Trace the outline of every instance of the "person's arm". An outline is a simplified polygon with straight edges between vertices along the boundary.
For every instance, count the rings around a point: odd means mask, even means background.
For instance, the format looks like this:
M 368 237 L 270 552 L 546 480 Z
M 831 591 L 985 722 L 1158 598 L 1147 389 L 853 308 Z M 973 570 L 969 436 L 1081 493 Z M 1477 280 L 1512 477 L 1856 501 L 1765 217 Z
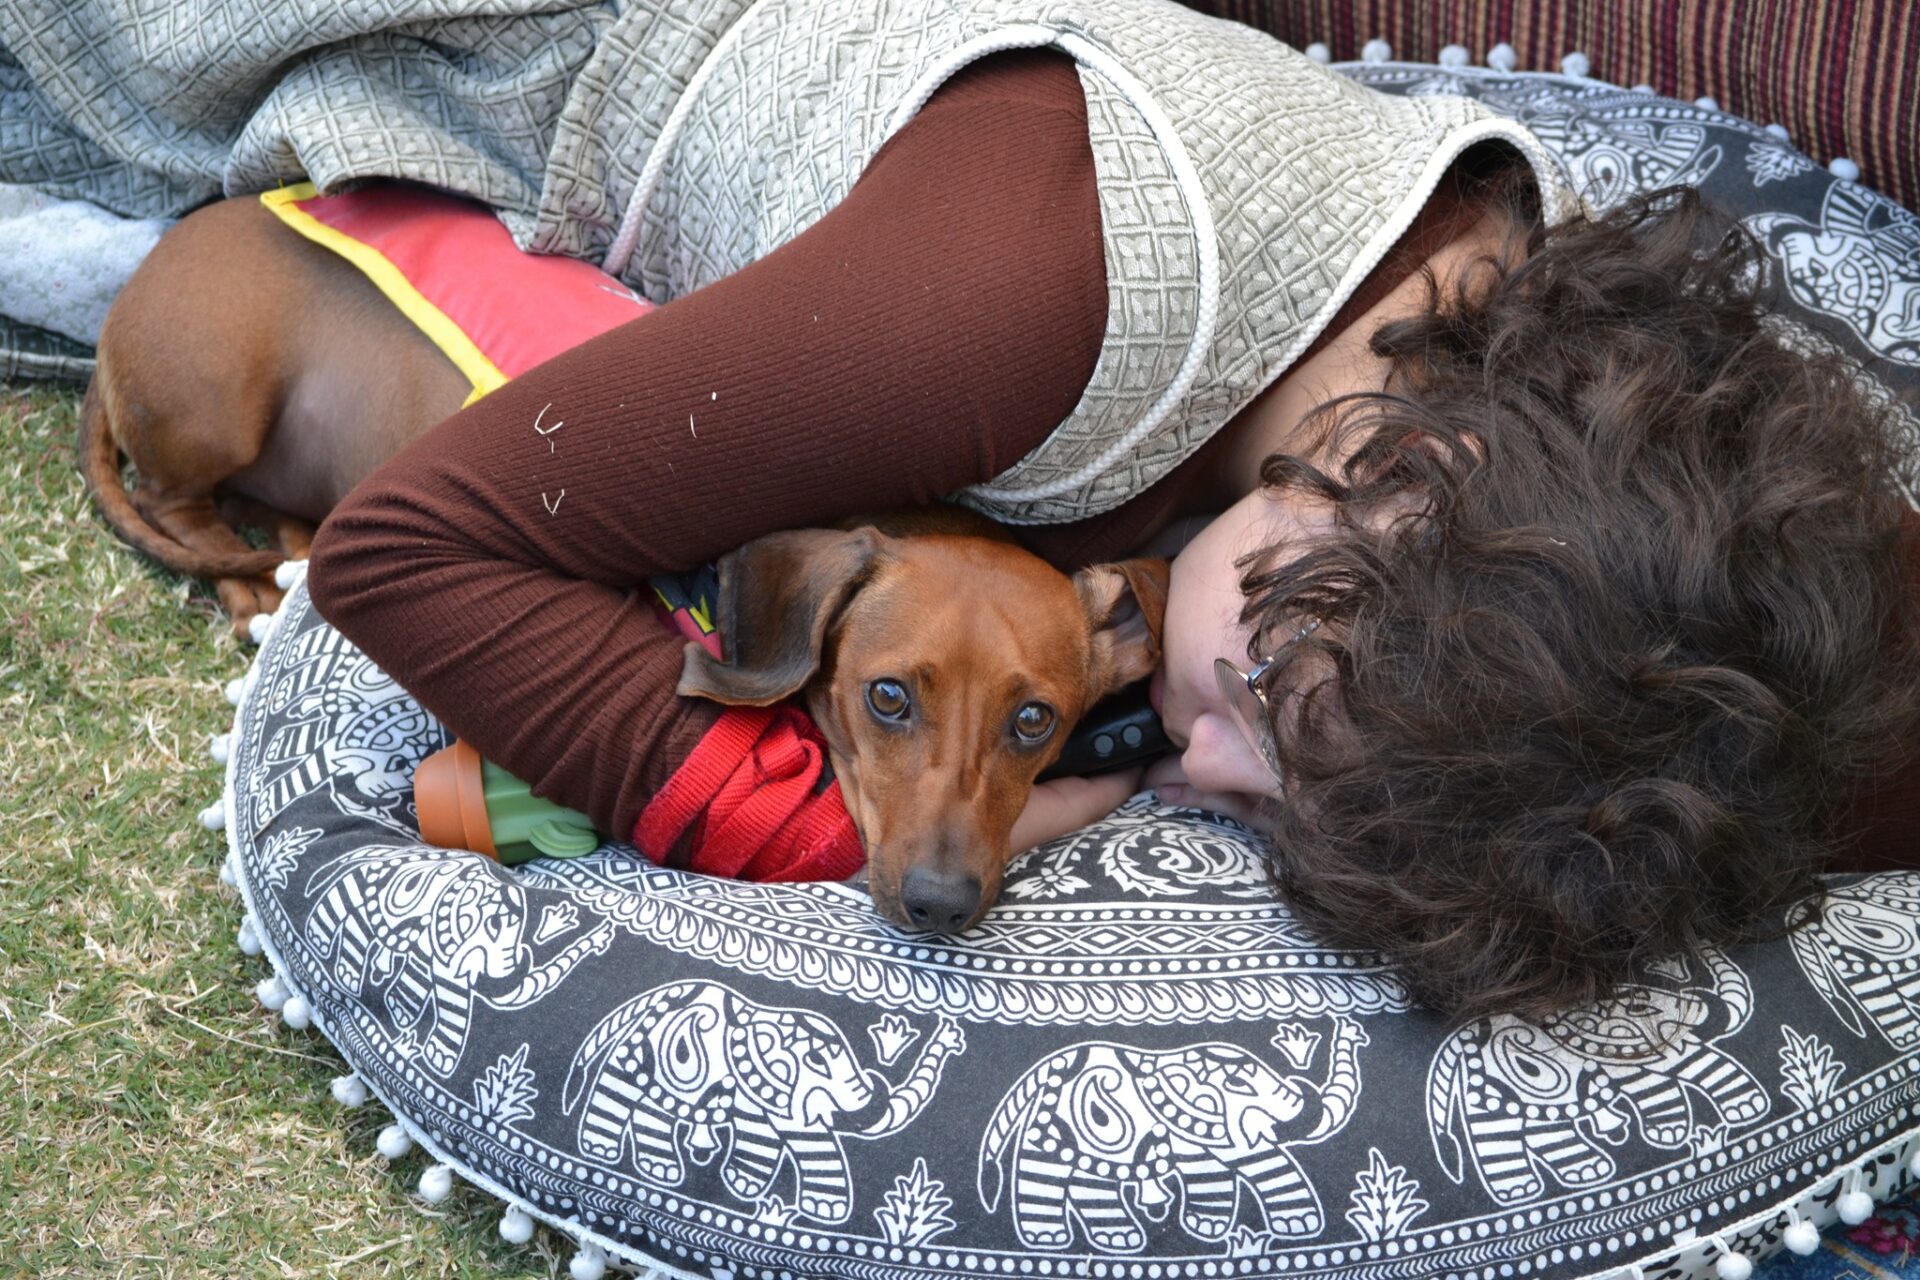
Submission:
M 544 364 L 426 433 L 362 483 L 324 522 L 314 542 L 309 585 L 317 609 L 456 734 L 549 797 L 621 836 L 718 714 L 712 703 L 674 696 L 684 642 L 649 610 L 645 576 L 695 565 L 763 534 L 901 504 L 926 502 L 1004 471 L 1068 415 L 1090 377 L 1104 328 L 1107 301 L 1093 166 L 1078 75 L 1065 55 L 1021 50 L 977 62 L 947 84 L 871 162 L 847 198 L 807 232 L 747 268 Z

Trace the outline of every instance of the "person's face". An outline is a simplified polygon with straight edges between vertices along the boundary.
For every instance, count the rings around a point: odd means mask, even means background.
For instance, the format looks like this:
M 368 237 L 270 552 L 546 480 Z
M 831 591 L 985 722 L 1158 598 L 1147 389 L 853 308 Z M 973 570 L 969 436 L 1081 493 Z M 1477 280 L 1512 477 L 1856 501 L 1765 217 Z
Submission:
M 1331 506 L 1297 491 L 1279 495 L 1256 489 L 1216 517 L 1173 557 L 1162 639 L 1162 663 L 1149 688 L 1168 735 L 1180 753 L 1157 761 L 1145 774 L 1145 785 L 1177 789 L 1172 799 L 1218 808 L 1245 821 L 1258 797 L 1279 793 L 1281 785 L 1220 693 L 1214 662 L 1224 656 L 1245 672 L 1251 665 L 1247 649 L 1253 626 L 1238 621 L 1243 601 L 1235 560 L 1243 554 L 1279 542 L 1281 561 L 1299 555 L 1331 526 Z M 1280 698 L 1287 677 L 1283 675 L 1267 687 L 1271 699 Z

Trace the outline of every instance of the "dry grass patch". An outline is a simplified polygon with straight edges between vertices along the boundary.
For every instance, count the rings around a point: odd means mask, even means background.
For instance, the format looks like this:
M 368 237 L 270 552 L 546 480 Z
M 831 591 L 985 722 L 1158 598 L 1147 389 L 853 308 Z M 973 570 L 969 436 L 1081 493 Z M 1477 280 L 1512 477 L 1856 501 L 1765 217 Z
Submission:
M 219 795 L 223 775 L 206 750 L 209 737 L 231 727 L 223 687 L 252 657 L 233 640 L 208 588 L 155 567 L 117 541 L 95 514 L 71 460 L 79 396 L 71 391 L 0 385 L 0 822 L 0 1133 L 0 1183 L 9 1193 L 0 1224 L 0 1271 L 42 1277 L 563 1276 L 570 1247 L 543 1230 L 528 1247 L 506 1245 L 495 1234 L 500 1205 L 466 1186 L 435 1208 L 412 1193 L 426 1160 L 417 1152 L 390 1167 L 373 1149 L 386 1115 L 376 1106 L 346 1112 L 328 1094 L 344 1063 L 319 1035 L 287 1031 L 252 995 L 268 966 L 238 951 L 239 901 L 218 879 L 225 838 L 198 825 L 197 812 Z

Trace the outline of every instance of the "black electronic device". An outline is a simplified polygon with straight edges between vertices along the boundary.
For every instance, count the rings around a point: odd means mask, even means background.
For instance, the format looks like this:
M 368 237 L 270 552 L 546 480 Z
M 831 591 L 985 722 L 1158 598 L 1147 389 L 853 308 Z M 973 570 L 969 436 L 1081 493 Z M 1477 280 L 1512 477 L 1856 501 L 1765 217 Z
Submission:
M 1174 750 L 1148 697 L 1148 681 L 1139 681 L 1095 704 L 1076 727 L 1057 761 L 1038 776 L 1039 781 L 1065 776 L 1088 776 L 1108 772 L 1150 760 Z

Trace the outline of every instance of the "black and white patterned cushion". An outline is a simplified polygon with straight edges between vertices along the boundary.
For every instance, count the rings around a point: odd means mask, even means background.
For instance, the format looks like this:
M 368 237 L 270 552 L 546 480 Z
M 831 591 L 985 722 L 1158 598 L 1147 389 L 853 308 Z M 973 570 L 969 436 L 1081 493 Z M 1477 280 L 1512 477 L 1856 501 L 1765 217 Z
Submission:
M 1012 870 L 1001 906 L 963 940 L 898 933 L 840 884 L 753 885 L 656 869 L 624 846 L 514 869 L 419 843 L 409 784 L 414 764 L 446 741 L 439 724 L 313 612 L 300 586 L 281 611 L 246 690 L 230 751 L 226 812 L 236 879 L 297 1018 L 312 1018 L 412 1136 L 467 1179 L 610 1252 L 706 1274 L 1219 1276 L 1228 1274 L 1589 1275 L 1640 1262 L 1648 1276 L 1706 1274 L 1712 1232 L 1745 1254 L 1766 1253 L 1787 1223 L 1778 1205 L 1830 1220 L 1847 1190 L 1884 1194 L 1912 1156 L 1920 1018 L 1920 876 L 1847 877 L 1820 925 L 1785 943 L 1676 961 L 1647 989 L 1545 1023 L 1504 1017 L 1452 1026 L 1412 1008 L 1372 956 L 1321 948 L 1265 890 L 1249 835 L 1230 822 L 1136 797 L 1109 819 L 1034 853 Z
M 1920 1150 L 1920 875 L 1841 876 L 1818 923 L 1776 944 L 1673 959 L 1644 989 L 1542 1022 L 1504 1016 L 1451 1025 L 1409 1004 L 1375 956 L 1320 947 L 1265 890 L 1252 836 L 1229 821 L 1139 795 L 1106 820 L 1034 852 L 1010 871 L 1001 905 L 962 940 L 904 934 L 876 917 L 862 893 L 833 884 L 751 885 L 655 869 L 625 845 L 513 869 L 421 843 L 411 798 L 414 765 L 447 740 L 441 725 L 318 616 L 297 584 L 242 681 L 222 802 L 204 816 L 229 832 L 228 872 L 247 904 L 241 943 L 274 963 L 260 994 L 295 1025 L 317 1025 L 349 1063 L 339 1096 L 372 1090 L 397 1119 L 384 1148 L 427 1147 L 429 1195 L 456 1173 L 508 1203 L 502 1230 L 518 1237 L 537 1218 L 582 1241 L 573 1273 L 590 1277 L 606 1258 L 691 1277 L 1091 1276 L 1128 1280 L 1303 1274 L 1360 1277 L 1725 1277 L 1912 1182 Z M 1822 172 L 1731 117 L 1559 77 L 1474 77 L 1387 64 L 1342 68 L 1386 90 L 1504 92 L 1536 130 L 1560 129 L 1590 176 L 1748 184 L 1771 203 L 1749 216 L 1797 272 L 1795 332 L 1878 356 L 1883 390 L 1920 368 L 1910 330 L 1920 283 L 1912 216 Z

